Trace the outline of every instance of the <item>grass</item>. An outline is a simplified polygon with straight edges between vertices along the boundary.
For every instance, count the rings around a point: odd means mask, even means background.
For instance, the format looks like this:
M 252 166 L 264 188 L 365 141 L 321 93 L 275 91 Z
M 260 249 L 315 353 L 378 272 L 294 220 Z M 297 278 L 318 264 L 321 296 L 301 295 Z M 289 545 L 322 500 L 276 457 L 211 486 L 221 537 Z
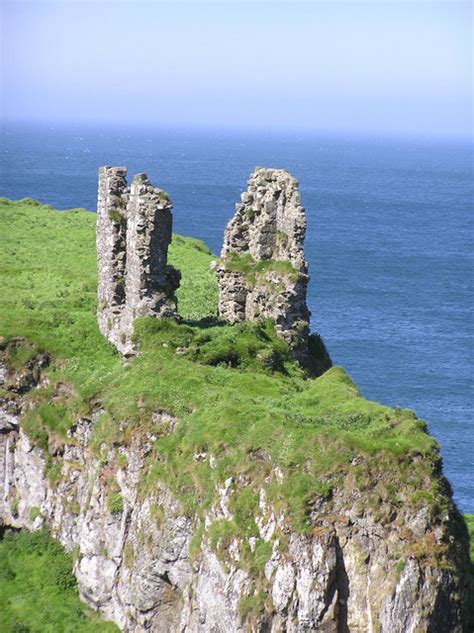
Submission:
M 317 379 L 309 378 L 291 358 L 269 322 L 229 326 L 216 319 L 217 285 L 209 266 L 213 256 L 201 241 L 174 235 L 168 261 L 182 272 L 182 282 L 177 294 L 182 324 L 146 318 L 136 322 L 135 335 L 141 354 L 126 366 L 112 346 L 99 333 L 96 322 L 95 215 L 81 209 L 62 212 L 28 201 L 0 203 L 0 221 L 7 229 L 0 234 L 2 305 L 0 315 L 0 330 L 12 370 L 18 373 L 37 353 L 48 353 L 53 360 L 46 370 L 50 384 L 34 390 L 28 395 L 34 405 L 22 419 L 23 429 L 44 449 L 52 439 L 60 442 L 78 415 L 88 415 L 100 404 L 105 410 L 94 430 L 90 448 L 101 458 L 100 445 L 116 446 L 129 442 L 132 434 L 150 431 L 157 437 L 142 474 L 141 495 L 150 495 L 158 481 L 165 481 L 181 502 L 183 511 L 196 518 L 196 535 L 192 547 L 195 556 L 204 537 L 225 557 L 229 533 L 240 541 L 242 564 L 260 578 L 271 549 L 258 538 L 255 522 L 259 489 L 265 487 L 268 504 L 285 515 L 293 530 L 310 531 L 309 509 L 316 499 L 325 499 L 328 508 L 333 488 L 366 491 L 367 510 L 388 523 L 393 506 L 428 507 L 434 521 L 451 503 L 439 474 L 438 444 L 426 433 L 425 424 L 408 410 L 393 409 L 365 400 L 342 368 L 334 367 Z M 200 520 L 218 498 L 217 488 L 230 478 L 231 520 L 204 531 Z M 152 412 L 166 410 L 179 420 L 173 432 L 163 432 Z M 251 276 L 266 271 L 242 257 L 231 265 Z M 111 511 L 121 512 L 121 500 L 111 488 Z M 48 476 L 57 481 L 55 460 L 49 457 Z M 249 536 L 258 539 L 252 551 L 248 546 Z M 275 538 L 285 539 L 277 529 Z M 117 466 L 122 458 L 117 448 Z M 118 423 L 127 420 L 122 431 Z
M 118 492 L 112 493 L 108 496 L 108 509 L 110 513 L 114 514 L 118 514 L 122 513 L 124 508 L 122 495 Z
M 299 274 L 288 260 L 275 260 L 271 259 L 265 260 L 255 261 L 249 253 L 242 254 L 230 253 L 225 258 L 219 261 L 224 264 L 226 269 L 230 271 L 242 273 L 250 285 L 255 286 L 257 282 L 268 283 L 266 279 L 267 274 L 273 272 L 280 276 L 284 276 L 295 282 Z
M 24 531 L 20 533 L 6 533 L 0 541 L 0 630 L 6 633 L 31 633 L 51 631 L 58 633 L 112 633 L 118 631 L 118 627 L 111 623 L 103 621 L 80 601 L 74 576 L 72 572 L 72 560 L 62 547 L 44 531 L 34 532 Z

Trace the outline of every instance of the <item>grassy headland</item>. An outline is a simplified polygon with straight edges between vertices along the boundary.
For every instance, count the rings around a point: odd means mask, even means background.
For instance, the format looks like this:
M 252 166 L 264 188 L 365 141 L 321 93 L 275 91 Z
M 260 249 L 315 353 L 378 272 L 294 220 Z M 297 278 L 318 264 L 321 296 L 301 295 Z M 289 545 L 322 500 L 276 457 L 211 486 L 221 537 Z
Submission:
M 315 495 L 325 495 L 358 453 L 369 453 L 382 463 L 405 462 L 410 455 L 424 455 L 425 473 L 419 468 L 420 486 L 437 458 L 435 441 L 425 433 L 425 425 L 408 410 L 393 410 L 364 399 L 342 368 L 335 367 L 316 380 L 308 379 L 291 359 L 269 323 L 230 326 L 216 322 L 217 286 L 210 268 L 211 254 L 202 242 L 177 236 L 172 243 L 169 260 L 182 271 L 183 283 L 177 294 L 183 324 L 145 318 L 137 323 L 136 332 L 141 354 L 126 367 L 113 347 L 99 334 L 96 321 L 95 215 L 83 210 L 60 212 L 28 200 L 12 203 L 4 200 L 0 207 L 0 221 L 7 230 L 2 233 L 2 303 L 0 331 L 6 340 L 19 335 L 28 340 L 10 351 L 10 364 L 22 364 L 39 351 L 48 352 L 55 359 L 47 371 L 51 385 L 34 393 L 38 405 L 24 421 L 25 429 L 41 444 L 52 434 L 62 437 L 78 413 L 85 414 L 100 400 L 108 412 L 97 426 L 95 446 L 120 434 L 116 420 L 128 419 L 127 433 L 144 424 L 149 424 L 152 411 L 162 408 L 177 416 L 181 422 L 174 434 L 158 439 L 149 477 L 164 477 L 188 504 L 201 508 L 212 502 L 216 484 L 243 471 L 262 470 L 262 462 L 249 459 L 252 452 L 260 450 L 285 472 L 285 483 L 276 486 L 275 494 L 290 506 L 294 525 L 304 528 L 308 500 Z M 51 396 L 59 382 L 70 384 L 73 394 L 64 399 Z M 211 470 L 206 462 L 196 462 L 193 456 L 204 451 L 214 455 L 217 467 Z M 423 492 L 435 503 L 439 491 L 430 489 Z M 266 474 L 254 472 L 258 480 Z
M 100 404 L 107 410 L 97 422 L 91 447 L 100 456 L 102 446 L 129 440 L 133 432 L 156 431 L 157 436 L 142 483 L 142 495 L 151 490 L 157 480 L 164 480 L 182 502 L 184 510 L 198 517 L 217 500 L 216 488 L 230 477 L 250 482 L 235 489 L 231 503 L 234 520 L 216 523 L 208 537 L 218 547 L 220 533 L 259 537 L 254 518 L 258 502 L 258 489 L 264 482 L 268 501 L 287 514 L 294 530 L 310 530 L 308 518 L 310 503 L 316 498 L 329 498 L 333 487 L 348 485 L 370 491 L 367 500 L 382 522 L 392 520 L 383 514 L 387 506 L 427 507 L 434 518 L 449 502 L 443 480 L 438 477 L 439 459 L 436 442 L 425 432 L 425 424 L 410 411 L 390 408 L 365 400 L 342 368 L 336 366 L 317 379 L 310 378 L 294 363 L 269 322 L 231 326 L 216 320 L 217 286 L 209 265 L 213 256 L 202 242 L 175 235 L 170 249 L 169 262 L 182 271 L 182 284 L 177 293 L 182 324 L 145 318 L 136 323 L 136 337 L 141 354 L 125 366 L 117 352 L 99 333 L 96 322 L 95 214 L 79 209 L 61 212 L 29 200 L 14 202 L 1 199 L 0 208 L 2 262 L 0 272 L 2 300 L 0 326 L 4 349 L 14 336 L 25 338 L 8 347 L 9 366 L 21 368 L 38 352 L 46 352 L 53 359 L 46 371 L 50 384 L 31 393 L 36 405 L 22 420 L 23 427 L 33 440 L 46 449 L 50 440 L 61 441 L 78 415 L 88 415 Z M 153 428 L 153 411 L 166 410 L 180 419 L 173 433 L 165 435 Z M 262 541 L 246 563 L 261 569 L 271 550 Z M 212 469 L 209 459 L 196 459 L 196 455 L 212 456 Z M 68 384 L 67 397 L 57 386 Z

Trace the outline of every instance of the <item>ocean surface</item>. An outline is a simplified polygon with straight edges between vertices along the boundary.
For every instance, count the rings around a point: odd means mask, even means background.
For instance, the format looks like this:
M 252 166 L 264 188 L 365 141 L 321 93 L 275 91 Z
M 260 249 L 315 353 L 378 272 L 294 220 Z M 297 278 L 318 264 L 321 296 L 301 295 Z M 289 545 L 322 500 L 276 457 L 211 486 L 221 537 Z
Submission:
M 204 239 L 216 254 L 220 250 L 224 228 L 254 166 L 286 167 L 299 181 L 308 220 L 306 252 L 310 268 L 309 304 L 312 312 L 312 328 L 322 334 L 334 362 L 343 365 L 366 397 L 389 405 L 410 408 L 428 422 L 429 428 L 440 444 L 445 472 L 453 487 L 456 501 L 463 511 L 474 512 L 473 328 L 474 235 L 472 145 L 454 142 L 344 139 L 302 134 L 264 134 L 237 132 L 33 125 L 3 125 L 0 153 L 0 195 L 13 198 L 32 197 L 61 209 L 75 207 L 96 208 L 97 168 L 103 164 L 128 166 L 130 175 L 146 171 L 153 183 L 168 191 L 174 203 L 174 230 Z

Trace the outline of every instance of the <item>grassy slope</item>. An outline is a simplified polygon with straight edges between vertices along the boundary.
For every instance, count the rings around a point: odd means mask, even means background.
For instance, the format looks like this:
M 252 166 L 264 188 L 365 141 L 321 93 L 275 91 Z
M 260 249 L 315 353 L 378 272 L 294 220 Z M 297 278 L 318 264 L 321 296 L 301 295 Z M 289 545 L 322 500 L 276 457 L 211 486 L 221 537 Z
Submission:
M 6 633 L 32 633 L 50 631 L 57 633 L 116 633 L 119 629 L 112 623 L 103 622 L 80 601 L 72 571 L 72 561 L 59 544 L 50 537 L 46 531 L 31 533 L 27 532 L 7 534 L 0 542 L 0 630 Z
M 341 368 L 333 368 L 317 380 L 307 379 L 289 357 L 269 324 L 230 326 L 199 320 L 216 314 L 217 287 L 209 266 L 212 256 L 201 242 L 176 236 L 170 250 L 170 262 L 182 271 L 183 280 L 178 295 L 181 315 L 189 321 L 181 326 L 144 318 L 136 328 L 142 354 L 126 367 L 113 349 L 99 334 L 96 323 L 95 215 L 81 210 L 60 212 L 30 203 L 0 203 L 0 223 L 9 229 L 0 235 L 2 305 L 0 315 L 0 334 L 7 338 L 20 335 L 32 342 L 32 348 L 23 345 L 11 354 L 10 363 L 20 365 L 37 349 L 50 351 L 56 362 L 48 369 L 51 387 L 34 391 L 39 405 L 22 423 L 31 436 L 46 446 L 49 434 L 63 435 L 79 411 L 86 415 L 97 401 L 104 403 L 108 412 L 98 423 L 92 445 L 99 454 L 102 441 L 109 443 L 146 428 L 153 431 L 150 412 L 164 407 L 181 419 L 174 433 L 157 438 L 143 482 L 144 495 L 159 477 L 167 481 L 189 512 L 199 514 L 216 499 L 216 485 L 241 473 L 258 486 L 277 464 L 286 476 L 281 482 L 272 475 L 266 482 L 267 497 L 278 507 L 288 509 L 294 529 L 307 529 L 306 515 L 309 501 L 349 477 L 357 488 L 372 487 L 369 501 L 378 509 L 386 499 L 395 504 L 428 505 L 434 514 L 446 504 L 446 497 L 432 474 L 437 458 L 436 443 L 424 431 L 424 425 L 410 411 L 387 408 L 365 400 Z M 241 486 L 231 498 L 236 521 L 224 528 L 233 533 L 257 534 L 253 518 L 258 498 L 251 486 Z M 72 385 L 74 397 L 50 399 L 58 381 Z M 215 468 L 193 456 L 210 452 L 215 458 Z M 116 420 L 128 419 L 127 430 L 120 432 Z M 357 455 L 370 455 L 370 459 L 351 465 Z M 386 473 L 374 487 L 374 472 Z

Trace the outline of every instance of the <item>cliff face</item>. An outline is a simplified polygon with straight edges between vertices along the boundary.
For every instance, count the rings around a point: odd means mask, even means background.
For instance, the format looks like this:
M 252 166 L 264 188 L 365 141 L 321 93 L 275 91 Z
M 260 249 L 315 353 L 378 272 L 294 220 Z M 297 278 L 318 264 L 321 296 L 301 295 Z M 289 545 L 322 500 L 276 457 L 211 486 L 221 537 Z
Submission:
M 44 355 L 34 357 L 20 373 L 1 365 L 0 378 L 5 395 L 0 412 L 0 450 L 1 482 L 0 515 L 5 526 L 34 529 L 45 525 L 76 558 L 75 571 L 83 598 L 126 631 L 192 632 L 267 631 L 384 632 L 460 632 L 467 568 L 466 539 L 456 511 L 450 503 L 433 518 L 427 506 L 391 502 L 380 496 L 381 484 L 403 490 L 396 471 L 374 462 L 367 470 L 365 488 L 358 475 L 361 464 L 355 461 L 352 474 L 340 479 L 331 494 L 312 499 L 305 533 L 295 531 L 283 506 L 268 501 L 268 488 L 284 480 L 287 475 L 262 452 L 248 458 L 265 462 L 265 477 L 256 482 L 241 474 L 227 479 L 216 491 L 216 502 L 199 516 L 188 514 L 165 482 L 158 480 L 149 491 L 144 489 L 143 474 L 157 436 L 139 429 L 126 440 L 101 445 L 100 459 L 91 448 L 91 440 L 105 410 L 98 404 L 92 416 L 77 419 L 60 444 L 49 438 L 45 447 L 34 446 L 19 426 L 19 416 L 30 408 L 30 396 L 49 382 L 43 371 L 49 360 Z M 242 488 L 251 488 L 258 498 L 252 520 L 256 531 L 244 538 L 226 529 L 241 516 L 231 501 Z M 162 410 L 154 413 L 155 433 L 174 434 L 180 422 Z M 215 468 L 215 456 L 211 452 L 195 454 L 194 459 Z M 432 481 L 443 486 L 443 479 L 434 473 Z M 126 425 L 126 420 L 114 420 L 117 425 Z

